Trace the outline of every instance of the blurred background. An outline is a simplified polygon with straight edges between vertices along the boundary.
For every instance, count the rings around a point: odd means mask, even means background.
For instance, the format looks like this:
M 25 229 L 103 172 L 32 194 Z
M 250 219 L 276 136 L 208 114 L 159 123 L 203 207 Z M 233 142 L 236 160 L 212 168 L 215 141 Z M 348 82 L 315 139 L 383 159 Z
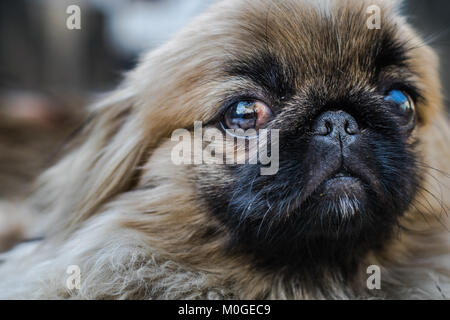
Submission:
M 163 43 L 175 32 L 216 0 L 1 0 L 0 5 L 0 197 L 24 194 L 30 189 L 30 183 L 39 171 L 52 163 L 59 154 L 60 148 L 73 131 L 83 122 L 85 106 L 99 94 L 115 87 L 120 81 L 122 73 L 134 67 L 140 54 Z M 424 37 L 440 54 L 444 93 L 450 92 L 450 0 L 404 0 L 404 11 L 409 16 L 409 20 Z M 65 12 L 69 5 L 77 5 L 81 10 L 81 30 L 67 28 L 66 21 L 70 14 Z

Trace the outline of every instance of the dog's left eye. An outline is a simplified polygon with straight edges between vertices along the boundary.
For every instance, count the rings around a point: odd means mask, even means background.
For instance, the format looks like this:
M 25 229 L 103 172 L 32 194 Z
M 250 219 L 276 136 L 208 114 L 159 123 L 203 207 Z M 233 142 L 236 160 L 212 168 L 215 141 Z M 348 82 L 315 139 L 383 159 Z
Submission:
M 270 108 L 264 103 L 258 100 L 248 100 L 244 101 L 239 101 L 229 106 L 224 115 L 223 124 L 226 129 L 241 129 L 245 130 L 250 129 L 257 129 L 263 128 L 272 117 L 272 112 Z
M 387 101 L 390 101 L 396 104 L 402 112 L 403 112 L 407 115 L 412 116 L 415 110 L 415 108 L 414 103 L 409 95 L 402 91 L 398 90 L 392 90 L 383 98 Z

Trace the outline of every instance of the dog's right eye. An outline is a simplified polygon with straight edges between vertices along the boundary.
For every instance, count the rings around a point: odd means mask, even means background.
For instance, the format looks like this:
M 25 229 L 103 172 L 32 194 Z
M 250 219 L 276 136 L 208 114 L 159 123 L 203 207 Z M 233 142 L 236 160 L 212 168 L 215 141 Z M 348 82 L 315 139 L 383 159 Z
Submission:
M 395 104 L 403 117 L 405 121 L 404 127 L 407 131 L 411 131 L 414 127 L 416 123 L 416 116 L 415 107 L 414 103 L 412 99 L 408 94 L 403 91 L 399 90 L 392 90 L 386 95 L 385 100 L 391 102 Z
M 224 115 L 223 124 L 226 129 L 244 129 L 242 130 L 253 129 L 257 130 L 263 128 L 272 117 L 272 112 L 270 108 L 264 103 L 258 100 L 250 100 L 248 101 L 239 101 L 229 106 Z

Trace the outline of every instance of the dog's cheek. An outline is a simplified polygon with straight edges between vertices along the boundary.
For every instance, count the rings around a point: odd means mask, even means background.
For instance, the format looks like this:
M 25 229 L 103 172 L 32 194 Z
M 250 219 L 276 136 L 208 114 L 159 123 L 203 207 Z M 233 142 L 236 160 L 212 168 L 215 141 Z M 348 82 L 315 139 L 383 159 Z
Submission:
M 214 170 L 215 165 L 206 165 L 176 164 L 173 158 L 173 151 L 178 142 L 167 140 L 155 149 L 151 156 L 143 166 L 142 171 L 136 191 L 141 212 L 145 213 L 142 221 L 136 221 L 137 225 L 133 223 L 133 228 L 143 231 L 153 240 L 157 239 L 157 243 L 151 244 L 190 261 L 183 262 L 196 263 L 201 260 L 216 255 L 220 261 L 225 255 L 225 247 L 228 242 L 226 229 L 209 212 L 209 206 L 205 205 L 209 196 L 200 186 L 207 185 L 210 191 L 219 190 L 218 184 L 221 184 L 220 172 Z M 157 216 L 157 223 L 147 223 L 146 217 Z M 183 255 L 183 252 L 191 251 L 195 248 L 196 255 Z M 207 174 L 203 174 L 197 169 L 210 170 Z

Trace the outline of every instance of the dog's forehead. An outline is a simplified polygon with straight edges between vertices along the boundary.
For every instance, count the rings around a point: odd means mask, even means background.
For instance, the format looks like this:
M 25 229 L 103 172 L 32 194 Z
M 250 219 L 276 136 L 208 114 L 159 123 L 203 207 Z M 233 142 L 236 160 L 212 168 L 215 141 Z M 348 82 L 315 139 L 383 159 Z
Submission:
M 240 13 L 239 21 L 243 21 L 238 33 L 242 41 L 227 65 L 227 74 L 247 77 L 264 86 L 284 94 L 297 89 L 302 84 L 319 79 L 330 79 L 338 77 L 342 80 L 353 81 L 354 85 L 362 81 L 375 81 L 381 70 L 389 66 L 404 66 L 407 59 L 406 39 L 399 38 L 399 33 L 393 21 L 384 19 L 382 8 L 380 8 L 379 27 L 370 25 L 371 17 L 367 10 L 368 6 L 365 1 L 358 2 L 350 1 L 351 5 L 343 1 L 320 1 L 315 4 L 310 1 L 288 1 L 283 4 L 274 2 L 258 9 L 248 7 Z

